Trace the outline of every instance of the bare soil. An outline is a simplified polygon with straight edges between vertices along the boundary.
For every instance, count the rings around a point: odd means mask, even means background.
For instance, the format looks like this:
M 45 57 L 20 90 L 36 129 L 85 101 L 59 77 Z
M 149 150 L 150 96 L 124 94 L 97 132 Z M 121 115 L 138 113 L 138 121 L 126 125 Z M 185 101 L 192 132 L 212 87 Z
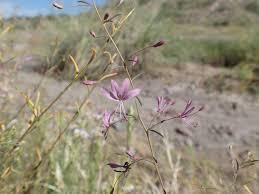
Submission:
M 178 145 L 191 145 L 215 159 L 218 155 L 216 154 L 226 153 L 228 146 L 232 143 L 240 154 L 244 153 L 250 150 L 259 156 L 259 100 L 254 97 L 247 94 L 236 94 L 226 91 L 222 93 L 215 91 L 208 92 L 201 84 L 205 78 L 221 71 L 218 69 L 190 64 L 184 69 L 176 69 L 158 70 L 156 74 L 151 76 L 143 75 L 135 80 L 135 86 L 142 89 L 141 96 L 141 100 L 143 104 L 143 108 L 141 113 L 147 121 L 153 116 L 156 105 L 156 96 L 164 95 L 176 100 L 177 104 L 173 108 L 177 111 L 182 111 L 185 100 L 192 99 L 197 106 L 204 104 L 205 108 L 195 119 L 200 125 L 196 128 L 192 128 L 180 122 L 176 121 L 163 124 L 160 128 L 161 132 L 169 134 L 173 141 Z M 25 67 L 21 67 L 14 79 L 12 87 L 15 95 L 14 99 L 11 103 L 18 108 L 23 104 L 23 100 L 18 91 L 32 92 L 33 88 L 41 79 L 42 75 L 29 70 L 31 68 Z M 64 95 L 55 106 L 56 110 L 73 111 L 76 103 L 86 95 L 87 87 L 77 82 Z M 41 87 L 41 92 L 46 103 L 51 101 L 68 83 L 68 81 L 54 79 L 53 77 L 45 77 L 44 81 Z M 99 113 L 105 108 L 111 108 L 117 105 L 103 97 L 98 87 L 91 98 L 92 107 L 90 111 L 94 114 Z M 108 87 L 109 81 L 102 84 Z

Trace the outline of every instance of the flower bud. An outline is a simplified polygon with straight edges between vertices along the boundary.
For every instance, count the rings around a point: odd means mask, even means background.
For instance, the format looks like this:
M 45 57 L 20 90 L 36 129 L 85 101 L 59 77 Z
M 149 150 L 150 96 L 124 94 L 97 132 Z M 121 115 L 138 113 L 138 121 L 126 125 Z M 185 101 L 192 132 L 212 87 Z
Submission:
M 134 67 L 138 62 L 139 64 L 139 60 L 137 56 L 132 57 L 134 58 L 130 60 L 128 60 L 132 62 L 132 66 Z
M 166 43 L 162 40 L 160 40 L 160 41 L 152 45 L 152 47 L 157 48 L 155 47 L 159 47 L 165 44 Z
M 109 17 L 109 13 L 105 13 L 103 20 L 104 19 L 105 22 Z
M 92 37 L 96 38 L 96 35 L 94 31 L 89 31 L 89 32 Z
M 97 81 L 91 80 L 85 80 L 81 82 L 83 83 L 81 84 L 88 85 L 93 85 L 97 83 Z

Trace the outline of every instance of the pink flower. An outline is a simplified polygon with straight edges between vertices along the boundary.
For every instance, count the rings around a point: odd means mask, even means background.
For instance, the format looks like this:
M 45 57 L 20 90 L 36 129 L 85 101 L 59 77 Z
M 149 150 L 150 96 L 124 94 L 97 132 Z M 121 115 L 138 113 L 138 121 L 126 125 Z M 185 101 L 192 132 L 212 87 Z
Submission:
M 141 90 L 137 88 L 138 89 L 129 89 L 130 85 L 130 82 L 128 78 L 126 78 L 123 82 L 121 86 L 119 86 L 117 82 L 113 80 L 111 80 L 111 87 L 110 89 L 104 88 L 102 88 L 102 92 L 104 96 L 111 100 L 116 101 L 122 102 L 128 100 L 137 96 L 138 96 Z
M 167 111 L 170 105 L 171 106 L 175 104 L 175 101 L 174 101 L 167 97 L 160 96 L 158 97 L 157 98 L 157 112 L 159 113 L 163 113 L 167 112 Z
M 105 138 L 107 138 L 108 132 L 109 129 L 112 124 L 111 122 L 112 118 L 113 113 L 114 115 L 114 110 L 113 112 L 109 112 L 105 110 L 103 114 L 103 120 L 102 118 L 104 130 L 101 132 L 103 133 Z
M 135 97 L 138 96 L 141 90 L 137 88 L 135 89 L 130 89 L 130 81 L 127 77 L 123 82 L 121 86 L 119 86 L 117 82 L 113 80 L 111 80 L 111 87 L 110 89 L 104 88 L 102 88 L 102 92 L 104 96 L 111 100 L 115 101 L 119 103 L 119 110 L 120 114 L 123 113 L 123 116 L 126 117 L 126 113 L 123 102 Z M 116 110 L 115 112 L 117 112 Z
M 195 114 L 196 114 L 201 111 L 202 111 L 204 107 L 203 106 L 201 107 L 197 110 L 196 107 L 192 105 L 192 100 L 188 100 L 185 107 L 184 111 L 181 112 L 183 113 L 180 113 L 179 117 L 183 119 L 184 118 L 186 118 L 194 115 Z M 196 111 L 194 110 L 196 109 Z
M 179 118 L 181 118 L 184 123 L 188 126 L 192 128 L 196 128 L 198 126 L 198 122 L 197 122 L 193 120 L 193 116 L 204 109 L 204 106 L 202 106 L 198 109 L 196 109 L 196 107 L 192 105 L 192 100 L 188 100 L 186 104 L 185 108 L 182 112 L 182 113 L 179 114 Z

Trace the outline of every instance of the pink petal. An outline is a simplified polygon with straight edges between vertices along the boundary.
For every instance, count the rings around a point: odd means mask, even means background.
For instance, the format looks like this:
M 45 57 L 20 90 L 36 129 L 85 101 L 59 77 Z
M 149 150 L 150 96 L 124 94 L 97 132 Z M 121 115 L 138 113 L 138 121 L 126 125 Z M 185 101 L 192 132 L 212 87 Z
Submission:
M 120 89 L 119 90 L 120 97 L 121 96 L 125 97 L 127 95 L 129 88 L 130 84 L 130 80 L 128 78 L 124 79 L 124 80 Z
M 101 91 L 103 95 L 109 99 L 114 101 L 118 101 L 117 97 L 115 96 L 114 95 L 112 92 L 105 88 L 101 88 Z
M 117 82 L 113 80 L 111 80 L 111 88 L 114 94 L 116 93 L 117 95 L 119 88 L 119 86 Z
M 128 92 L 127 93 L 126 97 L 124 98 L 129 99 L 130 99 L 139 95 L 141 90 L 139 89 L 134 89 L 132 90 L 131 90 Z

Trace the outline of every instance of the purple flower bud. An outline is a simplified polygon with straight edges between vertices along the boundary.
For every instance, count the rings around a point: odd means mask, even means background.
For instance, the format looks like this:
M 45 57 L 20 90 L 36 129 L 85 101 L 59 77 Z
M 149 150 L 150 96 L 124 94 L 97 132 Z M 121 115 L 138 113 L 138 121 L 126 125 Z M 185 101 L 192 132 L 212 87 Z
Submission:
M 81 82 L 84 83 L 82 84 L 89 86 L 87 85 L 92 85 L 98 83 L 98 81 L 89 80 L 85 80 Z
M 160 40 L 160 41 L 152 45 L 152 47 L 157 48 L 155 47 L 159 47 L 165 44 L 166 43 L 162 40 Z
M 109 13 L 105 13 L 103 20 L 106 21 L 109 17 Z
M 114 110 L 113 112 L 109 112 L 105 110 L 103 114 L 103 119 L 102 117 L 103 124 L 102 124 L 104 129 L 103 129 L 102 133 L 103 133 L 105 139 L 106 139 L 108 135 L 108 131 L 110 127 L 112 124 L 112 117 L 114 113 Z
M 138 62 L 139 64 L 139 60 L 137 56 L 132 57 L 134 58 L 130 60 L 128 60 L 132 62 L 132 66 L 134 67 Z
M 89 31 L 89 32 L 92 37 L 96 38 L 96 35 L 94 31 Z
M 124 167 L 124 165 L 122 165 L 115 163 L 109 163 L 106 165 L 108 165 L 113 169 Z

